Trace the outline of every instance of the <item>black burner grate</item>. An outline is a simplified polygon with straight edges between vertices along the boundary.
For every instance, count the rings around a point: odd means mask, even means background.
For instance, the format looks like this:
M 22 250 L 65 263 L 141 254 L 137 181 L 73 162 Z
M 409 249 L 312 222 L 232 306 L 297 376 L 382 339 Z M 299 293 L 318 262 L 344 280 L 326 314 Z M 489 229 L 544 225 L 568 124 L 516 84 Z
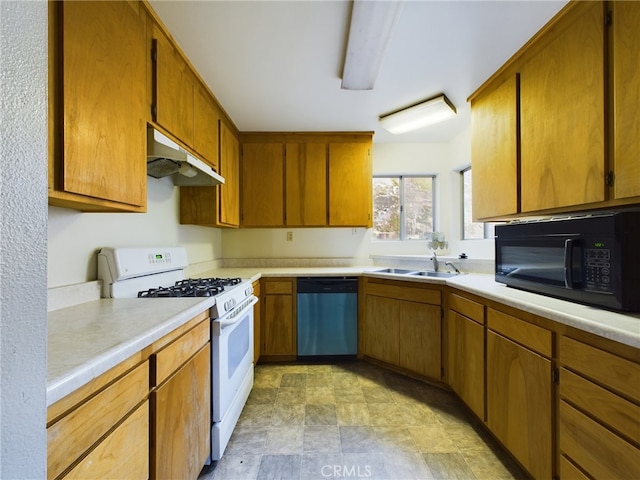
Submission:
M 240 278 L 200 278 L 198 279 L 188 279 L 177 281 L 174 286 L 153 288 L 143 291 L 138 292 L 138 298 L 155 298 L 188 297 L 208 297 L 216 295 L 224 291 L 225 287 L 237 285 L 242 282 Z

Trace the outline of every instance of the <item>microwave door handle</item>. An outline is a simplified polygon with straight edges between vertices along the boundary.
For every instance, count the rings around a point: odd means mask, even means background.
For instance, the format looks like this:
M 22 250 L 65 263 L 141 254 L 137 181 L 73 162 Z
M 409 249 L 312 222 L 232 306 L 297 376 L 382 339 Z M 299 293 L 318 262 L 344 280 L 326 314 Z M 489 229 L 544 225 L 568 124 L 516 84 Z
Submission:
M 573 257 L 574 239 L 565 239 L 564 258 L 564 275 L 565 287 L 570 289 L 574 289 L 573 278 Z

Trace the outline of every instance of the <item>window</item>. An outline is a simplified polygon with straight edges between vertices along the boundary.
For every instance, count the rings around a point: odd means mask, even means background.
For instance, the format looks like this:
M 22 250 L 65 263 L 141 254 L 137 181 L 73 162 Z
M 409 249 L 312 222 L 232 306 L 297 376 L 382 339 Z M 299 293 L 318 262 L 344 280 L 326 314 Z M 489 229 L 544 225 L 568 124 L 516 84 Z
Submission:
M 461 171 L 462 193 L 462 240 L 473 239 L 493 238 L 495 234 L 495 223 L 489 223 L 473 222 L 472 217 L 472 182 L 471 167 Z
M 433 231 L 434 191 L 434 176 L 381 176 L 373 178 L 373 238 L 380 240 L 423 240 Z

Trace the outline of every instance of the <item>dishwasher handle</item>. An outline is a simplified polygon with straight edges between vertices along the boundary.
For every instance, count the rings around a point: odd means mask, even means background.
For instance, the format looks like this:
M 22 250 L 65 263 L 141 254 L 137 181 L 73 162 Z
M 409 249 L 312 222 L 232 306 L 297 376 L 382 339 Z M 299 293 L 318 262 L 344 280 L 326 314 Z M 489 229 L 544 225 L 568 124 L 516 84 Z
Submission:
M 297 294 L 314 293 L 357 293 L 357 277 L 299 277 L 297 281 Z

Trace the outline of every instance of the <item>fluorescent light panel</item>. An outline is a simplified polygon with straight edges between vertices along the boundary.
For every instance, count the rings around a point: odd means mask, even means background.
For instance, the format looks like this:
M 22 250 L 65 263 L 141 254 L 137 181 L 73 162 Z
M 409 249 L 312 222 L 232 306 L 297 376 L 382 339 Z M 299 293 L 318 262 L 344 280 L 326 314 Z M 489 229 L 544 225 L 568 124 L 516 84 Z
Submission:
M 403 1 L 354 0 L 353 4 L 347 49 L 343 71 L 341 88 L 351 90 L 372 90 L 377 77 L 394 28 L 399 18 L 403 5 Z
M 455 107 L 444 94 L 434 98 L 390 114 L 381 116 L 379 120 L 381 124 L 385 129 L 394 134 L 399 134 L 422 128 L 432 124 L 440 122 L 453 117 L 457 114 Z

